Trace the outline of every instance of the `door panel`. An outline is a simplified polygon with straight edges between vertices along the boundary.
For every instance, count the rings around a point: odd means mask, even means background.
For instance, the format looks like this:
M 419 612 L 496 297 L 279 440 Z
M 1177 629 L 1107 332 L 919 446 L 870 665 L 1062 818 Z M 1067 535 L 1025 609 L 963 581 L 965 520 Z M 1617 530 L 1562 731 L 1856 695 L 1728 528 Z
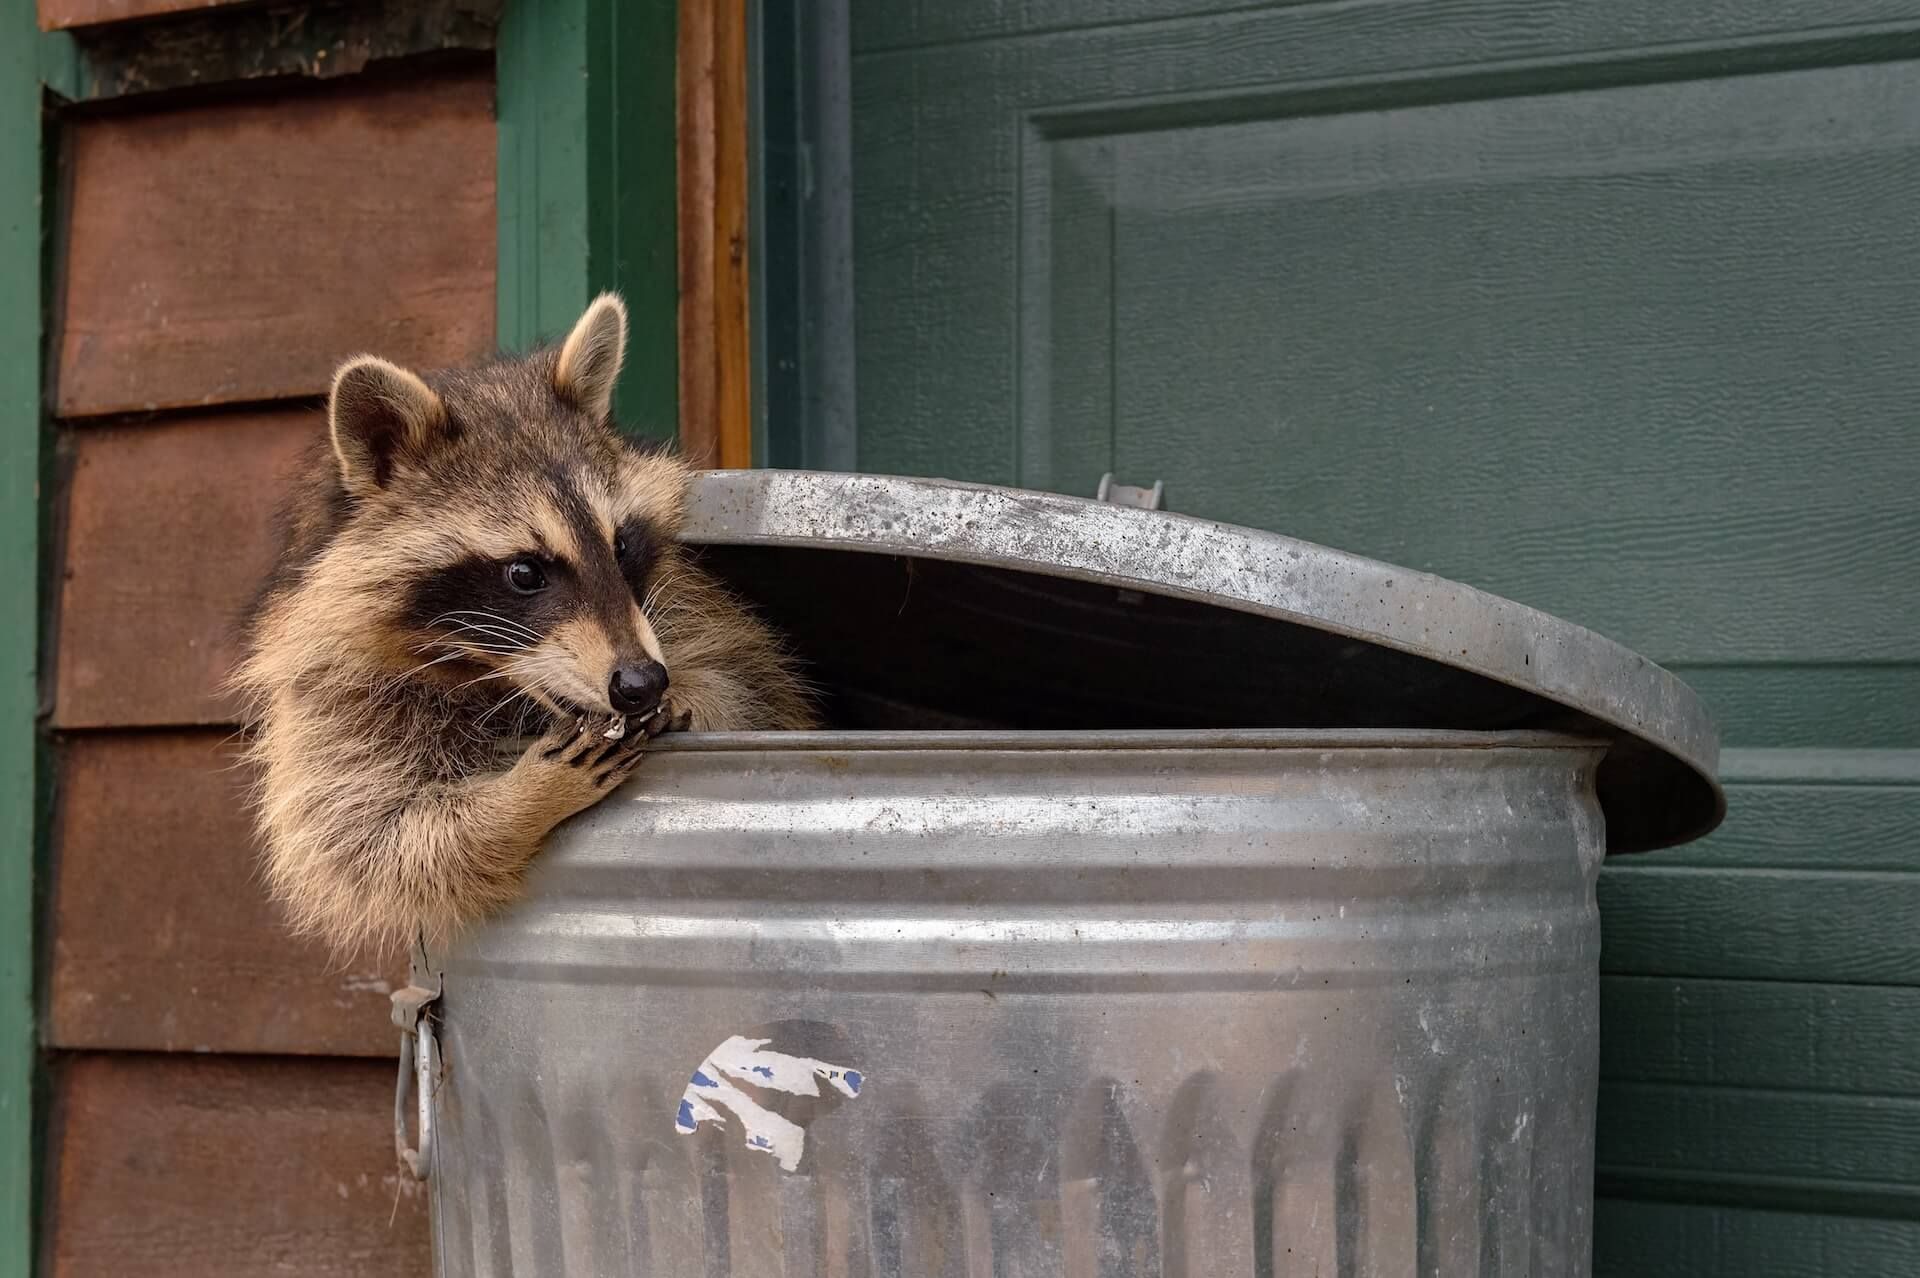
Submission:
M 1734 1127 L 1776 1100 L 1802 1113 L 1908 1114 L 1920 1026 L 1882 1018 L 1905 1047 L 1853 1051 L 1855 1011 L 1903 1005 L 1920 984 L 1911 963 L 1916 869 L 1910 856 L 1859 864 L 1920 796 L 1920 89 L 1920 3 L 1613 5 L 1434 0 L 1282 5 L 1184 0 L 852 0 L 853 444 L 861 470 L 969 478 L 1091 495 L 1102 473 L 1165 488 L 1172 510 L 1276 529 L 1468 581 L 1586 623 L 1675 667 L 1709 698 L 1731 746 L 1736 820 L 1686 856 L 1609 869 L 1602 887 L 1613 977 L 1661 996 L 1608 1000 L 1597 1271 L 1634 1273 L 1665 1235 L 1701 1258 L 1692 1274 L 1802 1274 L 1807 1253 L 1763 1240 L 1883 1221 L 1849 1273 L 1919 1271 L 1906 1138 L 1899 1122 L 1827 1125 L 1824 1162 L 1793 1161 L 1792 1139 L 1743 1141 Z M 1713 1069 L 1684 1077 L 1685 1101 L 1650 1119 L 1635 1041 Z M 1794 1100 L 1756 1093 L 1733 1075 L 1794 1078 Z M 1735 1040 L 1778 1059 L 1720 1064 Z

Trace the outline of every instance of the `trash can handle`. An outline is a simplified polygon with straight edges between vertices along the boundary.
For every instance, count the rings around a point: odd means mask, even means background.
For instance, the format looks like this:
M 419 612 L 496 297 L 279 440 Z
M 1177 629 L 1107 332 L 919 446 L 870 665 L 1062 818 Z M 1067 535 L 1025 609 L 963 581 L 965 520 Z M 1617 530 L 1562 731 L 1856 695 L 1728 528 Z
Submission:
M 410 985 L 392 994 L 394 1020 L 400 1025 L 401 1033 L 394 1115 L 394 1140 L 397 1159 L 417 1180 L 427 1181 L 430 1171 L 432 1128 L 432 1086 L 435 1070 L 436 1042 L 428 1009 L 437 998 L 438 992 Z M 418 1135 L 417 1147 L 409 1143 L 407 1113 L 410 1097 L 416 1106 Z
M 1118 484 L 1112 472 L 1107 472 L 1100 478 L 1096 494 L 1096 501 L 1159 511 L 1164 497 L 1164 481 L 1157 479 L 1150 488 Z

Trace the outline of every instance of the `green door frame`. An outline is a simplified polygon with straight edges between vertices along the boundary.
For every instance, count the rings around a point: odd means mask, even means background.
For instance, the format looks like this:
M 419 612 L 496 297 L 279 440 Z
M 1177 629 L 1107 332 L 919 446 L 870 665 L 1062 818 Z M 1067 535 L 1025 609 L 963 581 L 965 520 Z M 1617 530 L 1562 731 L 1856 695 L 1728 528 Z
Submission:
M 508 0 L 496 54 L 498 85 L 498 341 L 513 348 L 562 334 L 598 290 L 619 288 L 628 300 L 633 332 L 618 401 L 622 418 L 644 434 L 670 440 L 678 432 L 675 135 L 675 0 Z M 35 1090 L 39 1065 L 36 1003 L 35 868 L 42 821 L 38 663 L 46 454 L 43 384 L 45 307 L 43 98 L 46 83 L 72 90 L 73 52 L 68 37 L 38 32 L 34 0 L 0 0 L 0 393 L 0 615 L 0 967 L 0 1278 L 30 1278 L 36 1255 Z
M 858 468 L 853 342 L 854 334 L 850 24 L 849 0 L 749 0 L 749 131 L 753 400 L 756 464 L 775 467 L 853 471 Z
M 0 1278 L 27 1278 L 33 1266 L 34 1179 L 33 1102 L 37 1062 L 34 899 L 39 731 L 37 722 L 42 440 L 42 126 L 41 47 L 33 0 L 7 0 L 0 16 Z
M 676 3 L 672 0 L 509 0 L 498 41 L 498 341 L 510 348 L 563 335 L 595 293 L 611 287 L 626 295 L 630 318 L 629 351 L 616 402 L 619 416 L 639 434 L 673 440 L 678 432 L 676 109 Z

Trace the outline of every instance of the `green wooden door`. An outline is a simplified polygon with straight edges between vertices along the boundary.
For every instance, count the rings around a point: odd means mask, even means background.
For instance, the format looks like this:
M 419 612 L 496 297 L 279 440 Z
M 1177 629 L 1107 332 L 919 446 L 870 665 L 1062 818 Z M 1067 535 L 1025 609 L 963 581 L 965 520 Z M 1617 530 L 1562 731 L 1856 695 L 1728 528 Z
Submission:
M 1208 0 L 851 0 L 852 424 L 801 422 L 793 455 L 875 471 L 956 476 L 1090 495 L 1105 470 L 1134 485 L 1163 480 L 1171 509 L 1267 527 L 1463 579 L 1586 623 L 1675 667 L 1708 696 L 1724 727 L 1734 812 L 1723 832 L 1695 848 L 1610 866 L 1601 889 L 1607 927 L 1598 1272 L 1625 1276 L 1920 1273 L 1920 474 L 1920 3 L 1872 0 L 1767 5 L 1414 0 L 1287 5 Z

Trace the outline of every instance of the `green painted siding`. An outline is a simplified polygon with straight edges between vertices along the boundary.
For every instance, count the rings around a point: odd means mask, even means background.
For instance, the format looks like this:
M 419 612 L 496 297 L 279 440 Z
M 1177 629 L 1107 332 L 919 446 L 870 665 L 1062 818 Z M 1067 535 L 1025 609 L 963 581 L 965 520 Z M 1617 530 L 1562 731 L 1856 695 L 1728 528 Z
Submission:
M 1051 0 L 1017 6 L 969 0 L 851 0 L 856 436 L 849 450 L 864 470 L 947 475 L 1090 495 L 1104 470 L 1136 485 L 1164 480 L 1172 509 L 1272 528 L 1469 581 L 1591 625 L 1677 669 L 1707 696 L 1725 730 L 1732 811 L 1724 830 L 1695 847 L 1610 865 L 1601 884 L 1606 929 L 1597 1271 L 1605 1275 L 1920 1274 L 1920 919 L 1920 427 L 1920 1 L 1714 6 L 1405 0 L 1367 5 Z M 803 413 L 776 455 L 823 453 Z
M 41 463 L 41 116 L 40 45 L 32 0 L 6 0 L 0 7 L 0 1278 L 26 1278 L 33 1266 L 33 1093 L 37 1047 L 34 1006 L 34 878 L 36 807 L 39 482 Z
M 501 345 L 514 348 L 564 335 L 596 292 L 613 287 L 627 296 L 632 330 L 616 406 L 619 417 L 637 432 L 665 439 L 677 434 L 677 343 L 675 97 L 676 6 L 668 0 L 509 0 L 499 40 L 499 276 L 497 329 Z

